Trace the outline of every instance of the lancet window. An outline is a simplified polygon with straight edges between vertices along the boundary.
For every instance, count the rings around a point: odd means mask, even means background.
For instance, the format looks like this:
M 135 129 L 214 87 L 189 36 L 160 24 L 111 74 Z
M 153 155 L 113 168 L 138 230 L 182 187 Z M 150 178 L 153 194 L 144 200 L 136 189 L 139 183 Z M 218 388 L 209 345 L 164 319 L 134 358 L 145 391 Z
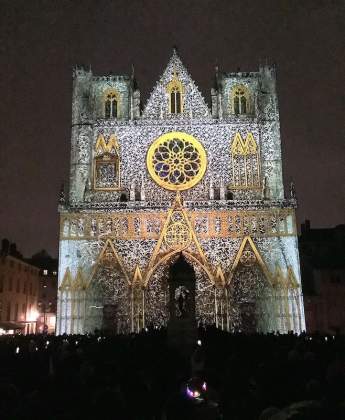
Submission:
M 240 134 L 236 133 L 231 145 L 232 180 L 231 189 L 255 189 L 260 187 L 260 161 L 259 148 L 251 132 L 248 134 L 245 140 L 243 140 Z
M 172 114 L 179 114 L 183 112 L 183 99 L 184 89 L 182 83 L 178 78 L 177 74 L 174 70 L 172 81 L 168 83 L 167 88 L 167 92 L 169 95 L 169 112 Z
M 233 113 L 237 115 L 244 114 L 249 114 L 250 112 L 250 101 L 248 89 L 244 86 L 242 85 L 238 85 L 233 88 L 232 93 L 232 107 Z
M 120 188 L 120 149 L 119 144 L 115 136 L 111 136 L 107 143 L 103 136 L 101 135 L 96 142 L 94 162 L 94 190 L 116 190 Z
M 105 118 L 109 119 L 112 118 L 117 118 L 118 114 L 119 97 L 117 92 L 113 90 L 106 92 L 104 103 L 104 114 Z

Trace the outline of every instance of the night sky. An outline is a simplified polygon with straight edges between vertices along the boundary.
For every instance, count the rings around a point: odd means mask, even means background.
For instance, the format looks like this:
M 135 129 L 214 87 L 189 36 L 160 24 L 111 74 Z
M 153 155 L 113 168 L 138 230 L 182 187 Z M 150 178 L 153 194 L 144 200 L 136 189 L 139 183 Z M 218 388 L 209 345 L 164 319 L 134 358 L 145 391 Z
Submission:
M 56 257 L 58 250 L 58 222 L 57 203 L 60 184 L 68 179 L 71 113 L 72 70 L 75 65 L 91 66 L 94 74 L 129 74 L 133 63 L 144 104 L 176 45 L 183 61 L 208 102 L 216 62 L 222 71 L 257 71 L 261 61 L 266 59 L 277 64 L 285 186 L 294 179 L 299 200 L 298 223 L 309 217 L 314 227 L 328 227 L 345 222 L 345 170 L 344 125 L 345 93 L 344 85 L 345 63 L 345 2 L 320 0 L 225 1 L 209 0 L 162 1 L 156 0 L 126 1 L 80 0 L 70 1 L 0 0 L 0 130 L 1 138 L 0 161 L 0 237 L 8 237 L 27 256 L 43 248 Z

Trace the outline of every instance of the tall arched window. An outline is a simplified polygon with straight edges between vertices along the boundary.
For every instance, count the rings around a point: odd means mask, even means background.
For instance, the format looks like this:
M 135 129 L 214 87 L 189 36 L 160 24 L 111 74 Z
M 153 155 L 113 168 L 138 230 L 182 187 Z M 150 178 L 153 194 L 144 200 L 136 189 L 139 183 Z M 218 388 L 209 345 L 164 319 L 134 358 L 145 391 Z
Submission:
M 174 71 L 172 80 L 167 84 L 166 88 L 167 92 L 169 95 L 169 112 L 172 114 L 179 114 L 183 112 L 183 100 L 184 88 L 181 81 L 178 78 L 176 71 Z
M 119 100 L 117 92 L 113 91 L 108 91 L 105 96 L 104 105 L 104 117 L 109 119 L 110 118 L 117 118 L 118 114 L 118 106 Z
M 173 88 L 170 94 L 171 113 L 173 114 L 177 114 L 181 113 L 181 92 L 176 88 L 177 87 Z
M 238 132 L 237 132 L 231 145 L 232 180 L 231 187 L 233 189 L 256 189 L 260 188 L 260 161 L 259 148 L 251 132 L 249 133 L 244 141 Z
M 94 164 L 94 190 L 118 190 L 120 187 L 120 148 L 116 137 L 112 135 L 107 143 L 101 134 L 96 142 Z
M 233 113 L 237 115 L 250 113 L 250 101 L 248 89 L 244 86 L 242 85 L 238 85 L 233 88 L 232 93 L 232 107 Z

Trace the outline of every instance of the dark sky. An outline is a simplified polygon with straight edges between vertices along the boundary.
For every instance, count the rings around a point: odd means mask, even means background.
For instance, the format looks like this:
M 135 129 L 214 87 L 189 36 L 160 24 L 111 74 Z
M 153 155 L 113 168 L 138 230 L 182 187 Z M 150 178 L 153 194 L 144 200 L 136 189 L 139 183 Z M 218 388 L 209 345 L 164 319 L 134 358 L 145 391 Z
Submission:
M 91 65 L 94 74 L 128 74 L 133 62 L 144 102 L 171 55 L 173 45 L 177 45 L 181 56 L 190 73 L 208 101 L 216 61 L 223 71 L 256 71 L 261 60 L 266 58 L 277 64 L 285 183 L 291 179 L 295 181 L 299 200 L 298 223 L 309 217 L 314 227 L 327 227 L 345 222 L 345 184 L 344 119 L 345 99 L 344 78 L 345 2 L 320 0 L 224 1 L 210 0 L 184 1 L 134 0 L 116 1 L 92 0 L 0 1 L 0 130 L 1 138 L 0 161 L 0 236 L 16 241 L 19 248 L 27 256 L 44 247 L 55 257 L 58 249 L 58 227 L 57 198 L 61 182 L 68 179 L 70 140 L 72 71 L 74 64 Z

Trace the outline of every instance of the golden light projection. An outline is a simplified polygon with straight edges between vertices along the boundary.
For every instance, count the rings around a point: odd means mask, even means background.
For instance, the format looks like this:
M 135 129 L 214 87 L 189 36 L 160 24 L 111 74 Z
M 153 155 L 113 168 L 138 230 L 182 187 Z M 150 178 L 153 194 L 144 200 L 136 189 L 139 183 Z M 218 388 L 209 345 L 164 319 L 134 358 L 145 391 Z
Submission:
M 205 173 L 207 164 L 206 152 L 201 144 L 195 137 L 183 132 L 171 132 L 163 135 L 156 139 L 149 148 L 147 155 L 147 167 L 150 174 L 153 179 L 157 184 L 166 189 L 176 191 L 180 191 L 188 189 L 194 186 L 201 180 Z
M 172 214 L 171 219 L 172 223 L 168 226 L 164 235 L 165 242 L 168 247 L 175 249 L 180 249 L 184 248 L 189 245 L 192 238 L 191 232 L 189 228 L 184 219 L 182 212 L 176 211 Z

